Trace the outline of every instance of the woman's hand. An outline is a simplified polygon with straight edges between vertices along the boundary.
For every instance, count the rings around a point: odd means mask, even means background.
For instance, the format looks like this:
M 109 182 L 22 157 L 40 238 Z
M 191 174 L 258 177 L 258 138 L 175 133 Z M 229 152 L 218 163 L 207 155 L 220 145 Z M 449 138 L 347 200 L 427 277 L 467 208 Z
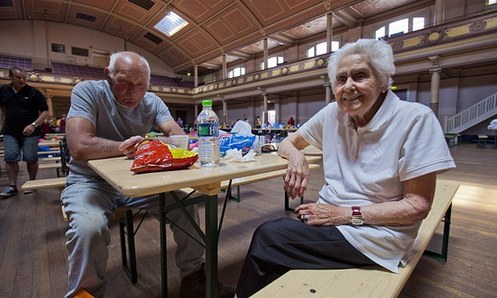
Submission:
M 303 222 L 309 225 L 318 226 L 327 226 L 336 225 L 347 224 L 351 221 L 347 218 L 346 209 L 326 204 L 309 203 L 311 204 L 303 204 L 299 206 L 295 209 L 295 214 L 297 214 L 297 218 Z
M 128 158 L 133 159 L 135 154 L 135 146 L 140 143 L 144 140 L 144 137 L 140 136 L 134 136 L 122 142 L 119 147 L 119 150 L 128 157 Z
M 287 167 L 286 174 L 284 178 L 284 188 L 290 198 L 302 197 L 307 189 L 308 178 L 309 174 L 309 169 L 308 164 L 303 154 L 299 152 L 294 157 L 290 158 Z

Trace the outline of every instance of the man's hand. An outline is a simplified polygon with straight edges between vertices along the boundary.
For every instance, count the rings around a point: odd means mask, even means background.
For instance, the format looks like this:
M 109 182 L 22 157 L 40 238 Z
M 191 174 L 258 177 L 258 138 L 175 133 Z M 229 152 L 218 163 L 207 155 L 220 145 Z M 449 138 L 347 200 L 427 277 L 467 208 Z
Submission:
M 134 136 L 122 142 L 119 147 L 119 150 L 125 154 L 128 158 L 133 159 L 135 154 L 135 146 L 144 140 L 144 137 L 140 136 Z
M 24 136 L 28 136 L 32 134 L 35 130 L 35 126 L 31 124 L 28 125 L 24 128 L 23 133 Z

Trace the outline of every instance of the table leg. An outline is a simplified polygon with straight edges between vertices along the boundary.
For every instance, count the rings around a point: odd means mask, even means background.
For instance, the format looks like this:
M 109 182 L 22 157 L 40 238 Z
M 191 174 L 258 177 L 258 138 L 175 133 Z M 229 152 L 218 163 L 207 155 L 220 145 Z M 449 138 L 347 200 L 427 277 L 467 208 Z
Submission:
M 218 245 L 218 233 L 217 229 L 218 219 L 218 213 L 217 206 L 218 200 L 217 195 L 209 196 L 209 197 L 205 203 L 205 213 L 206 235 L 206 241 L 205 245 L 206 249 L 206 293 L 208 298 L 213 298 L 218 297 L 217 279 L 218 265 L 218 257 L 217 253 Z
M 161 283 L 162 297 L 168 297 L 167 272 L 167 247 L 166 226 L 167 222 L 166 218 L 165 201 L 165 194 L 160 192 L 159 199 L 159 210 L 160 218 L 159 216 L 160 230 L 160 243 L 161 265 Z

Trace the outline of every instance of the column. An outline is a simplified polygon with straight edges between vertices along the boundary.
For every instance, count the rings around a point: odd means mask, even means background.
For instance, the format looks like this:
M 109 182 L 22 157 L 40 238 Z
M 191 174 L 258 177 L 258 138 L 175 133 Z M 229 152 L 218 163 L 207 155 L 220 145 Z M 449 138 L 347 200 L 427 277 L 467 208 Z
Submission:
M 227 54 L 223 54 L 222 57 L 222 80 L 227 79 Z
M 195 104 L 194 107 L 194 114 L 196 120 L 196 116 L 197 117 L 199 113 L 198 104 Z
M 261 93 L 261 94 L 263 97 L 263 108 L 261 120 L 263 124 L 264 124 L 268 122 L 268 97 L 266 92 L 264 88 L 258 87 L 257 88 Z
M 264 92 L 262 95 L 263 97 L 263 106 L 262 119 L 262 123 L 264 124 L 268 122 L 268 98 L 267 93 Z
M 227 101 L 223 99 L 222 98 L 223 110 L 223 121 L 225 125 L 228 125 L 228 120 L 227 116 L 228 118 L 227 111 Z
M 430 85 L 431 94 L 430 107 L 438 118 L 439 95 L 440 83 L 440 76 L 441 68 L 439 67 L 439 63 L 438 56 L 431 56 L 429 58 L 432 63 L 433 67 L 429 70 L 431 74 L 431 87 Z
M 331 84 L 329 81 L 328 75 L 324 75 L 320 77 L 322 78 L 324 82 L 323 86 L 325 87 L 325 104 L 328 105 L 331 101 Z
M 264 50 L 263 54 L 264 64 L 264 69 L 268 69 L 268 38 L 266 37 L 264 37 L 263 42 Z
M 443 20 L 444 0 L 436 0 L 435 3 L 435 7 L 434 22 L 434 26 L 439 25 L 443 23 Z
M 198 87 L 198 65 L 194 65 L 194 87 Z
M 333 13 L 332 12 L 328 12 L 326 16 L 327 16 L 326 32 L 327 50 L 328 53 L 331 53 L 332 49 L 333 32 L 332 21 L 333 17 Z
M 46 92 L 45 91 L 46 103 L 47 101 L 49 115 L 54 115 L 52 99 L 52 96 Z

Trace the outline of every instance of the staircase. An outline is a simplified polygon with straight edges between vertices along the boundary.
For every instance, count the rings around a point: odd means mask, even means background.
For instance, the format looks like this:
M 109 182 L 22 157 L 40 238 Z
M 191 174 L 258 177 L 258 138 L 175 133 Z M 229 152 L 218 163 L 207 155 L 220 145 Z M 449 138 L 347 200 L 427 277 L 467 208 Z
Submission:
M 455 115 L 451 117 L 446 118 L 444 127 L 445 129 L 445 133 L 454 133 L 458 134 L 473 126 L 478 124 L 497 114 L 497 93 L 495 93 L 470 107 Z

